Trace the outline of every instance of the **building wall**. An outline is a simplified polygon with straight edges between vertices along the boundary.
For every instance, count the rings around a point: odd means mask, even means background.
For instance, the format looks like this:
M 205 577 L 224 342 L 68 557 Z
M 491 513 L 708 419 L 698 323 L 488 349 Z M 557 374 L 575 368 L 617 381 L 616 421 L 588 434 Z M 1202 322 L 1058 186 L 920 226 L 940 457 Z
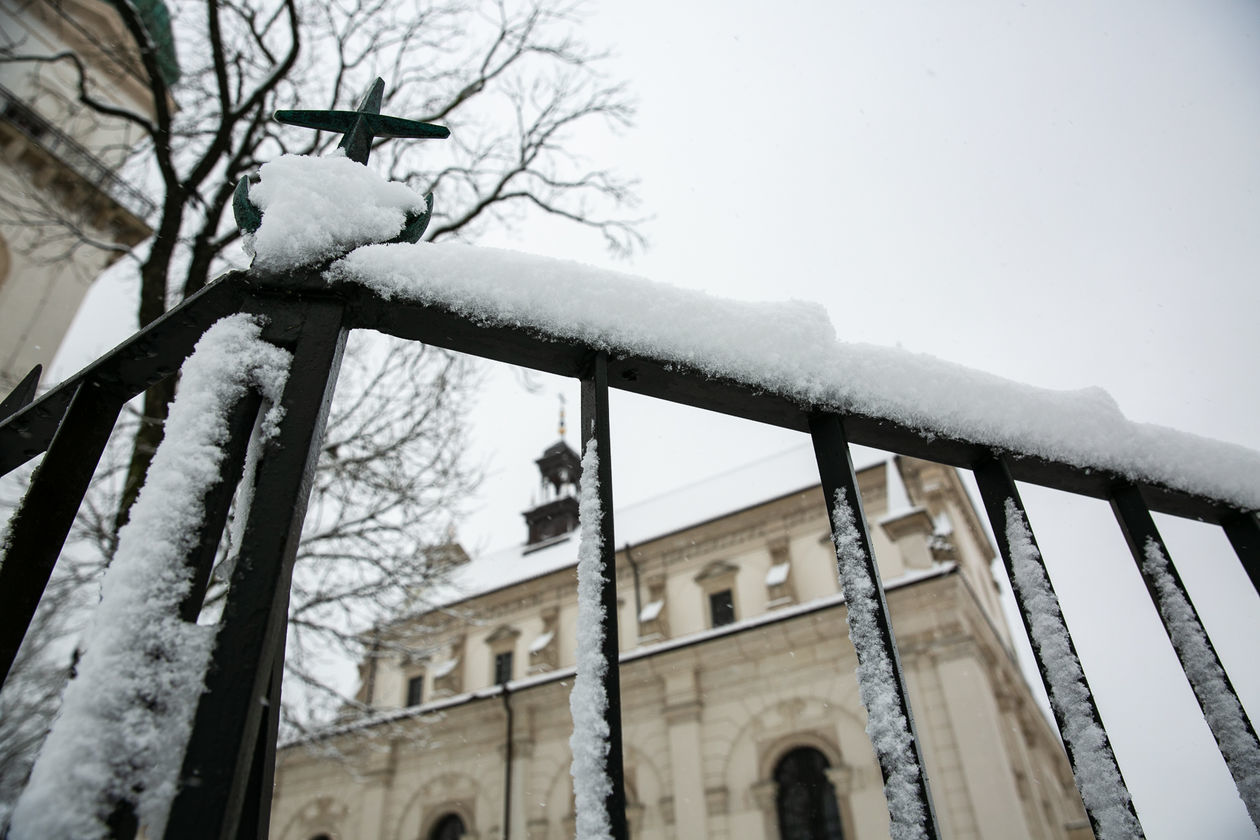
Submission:
M 623 732 L 629 820 L 635 838 L 776 838 L 774 766 L 791 748 L 809 745 L 826 755 L 847 838 L 888 837 L 888 814 L 855 680 L 856 656 L 849 642 L 821 492 L 815 487 L 633 547 L 642 604 L 649 589 L 665 592 L 664 622 L 641 626 L 634 596 L 634 574 L 624 550 L 618 554 Z M 380 664 L 372 700 L 383 715 L 281 753 L 273 811 L 273 837 L 306 840 L 318 836 L 418 840 L 446 813 L 459 813 L 473 838 L 510 837 L 535 839 L 573 837 L 569 699 L 575 606 L 571 568 L 454 605 L 462 620 L 430 618 L 426 634 L 412 621 L 395 629 L 431 653 Z M 1089 831 L 1062 752 L 1014 664 L 1000 620 L 992 579 L 984 555 L 956 536 L 967 529 L 968 500 L 950 471 L 903 464 L 910 501 L 925 502 L 929 532 L 914 531 L 914 508 L 889 510 L 888 469 L 882 464 L 859 475 L 934 794 L 944 836 L 960 838 L 1062 838 Z M 437 680 L 426 674 L 424 706 L 403 711 L 407 678 L 448 660 L 455 641 L 463 650 L 459 691 L 445 696 Z M 512 710 L 511 779 L 509 783 L 505 697 L 492 683 L 493 651 L 514 649 L 517 668 L 506 699 Z M 714 581 L 735 588 L 736 624 L 710 628 L 705 586 Z M 529 647 L 552 621 L 559 631 L 556 663 L 528 674 Z M 766 585 L 767 571 L 786 557 L 791 566 L 789 595 Z M 510 814 L 504 818 L 504 791 L 511 788 Z
M 5 392 L 35 364 L 49 365 L 93 279 L 124 250 L 148 236 L 142 205 L 110 176 L 142 138 L 139 128 L 118 118 L 101 117 L 77 102 L 78 74 L 72 62 L 0 62 L 0 247 L 9 259 L 0 261 L 0 392 Z M 103 0 L 61 0 L 57 3 L 0 0 L 0 32 L 17 43 L 23 55 L 49 55 L 71 50 L 83 60 L 92 94 L 105 103 L 149 117 L 153 109 L 128 51 L 129 42 L 116 12 Z M 27 114 L 49 123 L 49 128 L 37 127 Z

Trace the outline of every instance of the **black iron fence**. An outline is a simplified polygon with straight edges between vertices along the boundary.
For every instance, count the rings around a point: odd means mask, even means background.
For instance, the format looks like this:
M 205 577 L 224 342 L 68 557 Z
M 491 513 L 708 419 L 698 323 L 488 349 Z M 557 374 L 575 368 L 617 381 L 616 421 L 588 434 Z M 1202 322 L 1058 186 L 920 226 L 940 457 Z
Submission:
M 1110 501 L 1251 815 L 1260 824 L 1253 760 L 1260 746 L 1193 612 L 1167 610 L 1169 603 L 1190 605 L 1150 515 L 1154 511 L 1206 521 L 1223 528 L 1254 585 L 1260 586 L 1260 526 L 1255 513 L 1227 502 L 1019 452 L 997 452 L 985 445 L 928 434 L 886 417 L 842 413 L 794 401 L 749 383 L 706 375 L 673 362 L 633 355 L 617 356 L 580 341 L 562 340 L 527 327 L 487 324 L 436 306 L 392 299 L 347 283 L 330 288 L 317 270 L 277 276 L 241 271 L 221 278 L 58 387 L 0 419 L 0 473 L 8 473 L 40 454 L 44 456 L 12 520 L 0 575 L 0 674 L 7 676 L 122 405 L 149 386 L 176 373 L 203 333 L 220 318 L 240 311 L 264 317 L 263 339 L 292 351 L 291 372 L 280 399 L 284 419 L 260 459 L 240 552 L 223 610 L 164 836 L 171 838 L 266 837 L 290 579 L 316 457 L 348 332 L 362 328 L 582 380 L 582 434 L 598 444 L 606 569 L 613 568 L 612 453 L 608 431 L 608 388 L 618 388 L 811 434 L 823 485 L 831 509 L 842 575 L 871 587 L 846 586 L 851 614 L 864 612 L 874 630 L 859 648 L 859 662 L 889 665 L 877 688 L 892 699 L 890 719 L 902 746 L 875 748 L 887 783 L 894 779 L 905 794 L 889 804 L 898 836 L 939 837 L 931 796 L 849 454 L 853 442 L 974 471 L 1095 832 L 1102 837 L 1142 833 L 1044 569 L 1015 481 L 1027 482 Z M 221 489 L 207 495 L 205 518 L 189 560 L 201 594 L 260 404 L 256 397 L 243 399 L 233 410 Z M 608 609 L 603 655 L 608 663 L 611 791 L 605 804 L 616 838 L 627 838 L 621 772 L 615 610 Z M 124 792 L 109 807 L 112 836 L 134 836 L 135 805 Z M 615 575 L 607 574 L 603 600 L 615 604 Z M 1198 648 L 1180 643 L 1187 630 L 1203 640 Z M 1221 700 L 1238 712 L 1219 714 Z M 195 617 L 197 603 L 180 613 Z

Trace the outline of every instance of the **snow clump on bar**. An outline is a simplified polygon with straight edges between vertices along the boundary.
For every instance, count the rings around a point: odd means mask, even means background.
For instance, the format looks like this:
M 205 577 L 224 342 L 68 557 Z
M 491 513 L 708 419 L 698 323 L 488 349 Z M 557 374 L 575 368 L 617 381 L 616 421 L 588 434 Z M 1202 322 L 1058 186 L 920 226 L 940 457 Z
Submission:
M 858 654 L 857 677 L 862 701 L 868 716 L 866 731 L 885 771 L 884 789 L 890 813 L 890 836 L 895 840 L 926 840 L 926 809 L 919 792 L 920 767 L 915 757 L 909 724 L 901 709 L 891 657 L 884 645 L 876 614 L 879 595 L 868 571 L 868 560 L 856 528 L 854 515 L 843 489 L 837 489 L 833 517 L 833 534 L 840 580 L 846 603 L 850 638 Z
M 1012 565 L 1012 579 L 1029 619 L 1029 634 L 1045 670 L 1050 701 L 1063 720 L 1062 735 L 1070 747 L 1075 778 L 1084 803 L 1095 823 L 1099 840 L 1121 840 L 1142 836 L 1142 831 L 1131 810 L 1130 796 L 1107 744 L 1106 734 L 1094 720 L 1084 676 L 1063 625 L 1060 609 L 1023 514 L 1012 498 L 1005 502 L 1006 530 Z
M 180 389 L 129 523 L 120 531 L 118 549 L 103 581 L 101 598 L 84 638 L 85 649 L 76 676 L 66 687 L 63 704 L 12 817 L 11 840 L 71 837 L 86 840 L 111 836 L 106 822 L 118 802 L 131 801 L 148 837 L 161 837 L 173 797 L 213 641 L 213 628 L 183 621 L 178 611 L 192 584 L 192 570 L 185 565 L 203 521 L 205 494 L 218 483 L 231 410 L 252 388 L 276 406 L 288 372 L 291 355 L 261 339 L 261 324 L 251 316 L 235 315 L 220 320 L 206 332 L 183 367 Z M 264 434 L 275 427 L 280 410 L 272 408 L 263 425 Z
M 1260 746 L 1248 726 L 1244 711 L 1228 686 L 1227 680 L 1191 606 L 1169 570 L 1169 562 L 1157 541 L 1147 538 L 1142 568 L 1157 594 L 1157 606 L 1193 689 L 1201 702 L 1207 722 L 1218 742 L 1250 816 L 1260 826 Z
M 387 241 L 401 233 L 408 213 L 422 212 L 426 207 L 423 197 L 401 183 L 385 181 L 367 167 L 347 158 L 341 149 L 324 158 L 284 155 L 264 164 L 259 171 L 262 182 L 251 188 L 250 197 L 263 214 L 260 228 L 245 240 L 246 249 L 254 254 L 256 267 L 266 270 L 280 270 L 287 267 L 322 262 L 364 244 Z
M 570 706 L 574 729 L 570 739 L 575 800 L 576 836 L 585 840 L 605 840 L 611 837 L 611 826 L 605 800 L 613 788 L 607 769 L 610 735 L 606 717 L 608 702 L 604 681 L 608 666 L 603 654 L 604 634 L 603 628 L 604 610 L 601 593 L 605 573 L 601 527 L 602 510 L 598 482 L 598 454 L 594 439 L 587 444 L 581 465 L 581 484 L 579 500 L 580 543 L 577 569 L 578 599 L 576 673 L 570 697 Z

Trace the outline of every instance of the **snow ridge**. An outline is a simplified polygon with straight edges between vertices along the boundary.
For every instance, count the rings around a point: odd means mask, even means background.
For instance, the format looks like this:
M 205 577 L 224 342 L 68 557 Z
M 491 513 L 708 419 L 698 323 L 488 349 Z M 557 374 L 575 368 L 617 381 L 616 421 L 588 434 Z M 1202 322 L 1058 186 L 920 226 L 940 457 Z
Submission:
M 1093 469 L 1106 469 L 1134 481 L 1151 481 L 1252 509 L 1260 508 L 1260 452 L 1126 419 L 1114 400 L 1100 388 L 1058 391 L 1025 385 L 925 355 L 900 349 L 839 340 L 825 309 L 805 302 L 751 303 L 735 301 L 570 262 L 493 249 L 443 243 L 413 245 L 385 244 L 363 246 L 334 263 L 326 275 L 329 281 L 359 284 L 382 296 L 444 307 L 478 323 L 531 329 L 556 340 L 578 341 L 618 356 L 642 356 L 690 366 L 706 376 L 730 378 L 756 388 L 777 393 L 803 405 L 890 419 L 930 436 L 949 437 Z
M 916 759 L 908 722 L 900 707 L 891 657 L 883 643 L 876 616 L 878 594 L 868 569 L 867 557 L 856 528 L 854 513 L 847 502 L 845 489 L 836 489 L 833 519 L 833 536 L 841 585 L 848 608 L 849 636 L 858 653 L 857 675 L 861 699 L 868 714 L 866 732 L 879 757 L 881 768 L 891 768 L 886 777 L 884 789 L 891 817 L 890 836 L 895 840 L 926 840 L 926 807 L 919 794 L 920 767 Z
M 1023 514 L 1012 497 L 1005 502 L 1006 530 L 1013 570 L 1013 582 L 1029 615 L 1031 641 L 1044 664 L 1051 703 L 1064 721 L 1062 736 L 1071 747 L 1074 775 L 1084 803 L 1096 825 L 1098 840 L 1124 840 L 1142 836 L 1142 830 L 1131 810 L 1130 796 L 1116 764 L 1107 746 L 1106 734 L 1094 720 L 1084 676 L 1062 623 L 1062 614 Z
M 1144 547 L 1143 571 L 1152 582 L 1158 597 L 1157 607 L 1167 626 L 1171 640 L 1193 688 L 1203 707 L 1205 717 L 1220 746 L 1250 816 L 1260 826 L 1260 745 L 1249 731 L 1245 714 L 1236 698 L 1229 690 L 1227 680 L 1188 601 L 1169 570 L 1169 562 L 1158 542 L 1149 537 Z
M 128 524 L 120 531 L 118 551 L 103 580 L 101 598 L 87 633 L 77 675 L 67 686 L 62 707 L 12 816 L 12 840 L 93 840 L 110 835 L 106 823 L 116 802 L 131 801 L 149 837 L 162 836 L 213 642 L 213 628 L 182 622 L 177 609 L 191 586 L 190 570 L 183 564 L 204 517 L 204 494 L 219 481 L 230 408 L 253 387 L 275 406 L 287 376 L 290 354 L 262 340 L 260 321 L 245 314 L 221 319 L 206 332 L 183 367 L 181 384 L 166 430 Z M 263 429 L 274 425 L 280 413 L 272 408 Z
M 611 826 L 605 803 L 612 786 L 607 770 L 610 732 L 605 717 L 608 701 L 604 683 L 608 665 L 603 656 L 604 632 L 602 624 L 605 612 L 601 599 L 601 590 L 604 579 L 603 539 L 600 525 L 602 514 L 598 482 L 598 456 L 596 442 L 593 438 L 587 445 L 581 466 L 582 479 L 579 500 L 580 541 L 578 565 L 578 600 L 576 674 L 570 697 L 570 707 L 574 728 L 570 741 L 572 756 L 571 772 L 574 782 L 576 822 L 576 836 L 585 840 L 611 840 Z

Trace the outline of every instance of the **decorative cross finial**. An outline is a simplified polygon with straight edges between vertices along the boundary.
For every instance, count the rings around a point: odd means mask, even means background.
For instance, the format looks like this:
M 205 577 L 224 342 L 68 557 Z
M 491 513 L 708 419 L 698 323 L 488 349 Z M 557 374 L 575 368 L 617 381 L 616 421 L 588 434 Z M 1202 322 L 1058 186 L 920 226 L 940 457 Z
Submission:
M 444 139 L 451 135 L 446 127 L 413 120 L 380 115 L 384 90 L 384 81 L 377 77 L 355 111 L 328 110 L 280 110 L 273 115 L 276 120 L 286 124 L 344 134 L 338 147 L 345 150 L 346 158 L 366 166 L 375 137 L 426 139 Z M 256 232 L 262 224 L 262 212 L 252 201 L 249 194 L 250 184 L 260 181 L 256 173 L 244 178 L 238 183 L 233 196 L 233 212 L 239 228 L 246 233 Z M 432 192 L 424 196 L 426 208 L 421 212 L 408 214 L 403 229 L 392 242 L 412 243 L 419 241 L 431 218 L 433 203 Z
M 427 139 L 445 139 L 451 134 L 446 127 L 418 121 L 380 115 L 383 99 L 384 81 L 377 77 L 355 111 L 327 110 L 279 110 L 273 116 L 281 123 L 344 134 L 338 148 L 345 149 L 347 157 L 364 165 L 369 157 L 373 140 L 377 137 Z

